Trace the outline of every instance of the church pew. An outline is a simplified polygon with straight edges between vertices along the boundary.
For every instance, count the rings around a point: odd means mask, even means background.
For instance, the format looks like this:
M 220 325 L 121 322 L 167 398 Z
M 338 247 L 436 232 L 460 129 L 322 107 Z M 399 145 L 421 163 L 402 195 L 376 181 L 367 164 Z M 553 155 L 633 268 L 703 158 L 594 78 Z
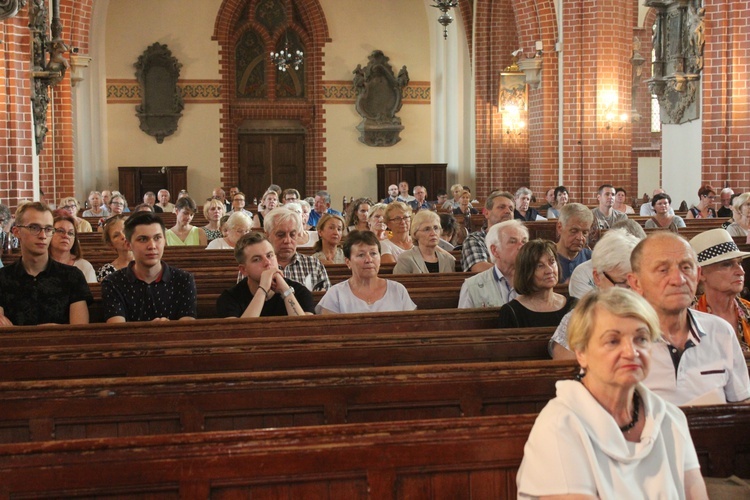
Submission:
M 165 375 L 189 373 L 218 373 L 238 371 L 303 369 L 307 368 L 436 364 L 454 362 L 479 362 L 548 359 L 547 344 L 555 328 L 525 329 L 494 329 L 401 333 L 354 333 L 334 335 L 305 335 L 281 337 L 194 339 L 179 341 L 154 339 L 138 342 L 131 342 L 127 335 L 107 343 L 61 346 L 30 345 L 0 348 L 0 381 Z
M 554 394 L 556 380 L 572 378 L 578 371 L 573 361 L 546 361 L 460 363 L 391 367 L 343 368 L 211 374 L 197 374 L 139 377 L 0 382 L 0 443 L 208 431 L 398 420 L 527 413 L 539 411 Z
M 345 498 L 349 499 L 432 498 L 468 498 L 481 499 L 516 498 L 516 473 L 523 457 L 523 448 L 537 415 L 515 415 L 374 423 L 155 436 L 104 438 L 57 442 L 27 443 L 0 445 L 0 495 L 7 497 L 72 497 L 225 498 Z M 685 408 L 692 438 L 701 463 L 701 473 L 707 477 L 750 476 L 746 453 L 750 446 L 750 407 L 744 404 Z

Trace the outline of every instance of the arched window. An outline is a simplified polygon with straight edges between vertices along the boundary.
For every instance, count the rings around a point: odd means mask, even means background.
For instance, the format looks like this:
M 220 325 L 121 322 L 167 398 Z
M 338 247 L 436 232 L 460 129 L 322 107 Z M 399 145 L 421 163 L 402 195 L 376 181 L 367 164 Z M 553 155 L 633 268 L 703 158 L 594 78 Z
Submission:
M 261 37 L 253 29 L 248 29 L 242 36 L 238 42 L 235 49 L 236 73 L 236 92 L 238 98 L 265 98 L 267 93 L 266 70 L 268 55 Z

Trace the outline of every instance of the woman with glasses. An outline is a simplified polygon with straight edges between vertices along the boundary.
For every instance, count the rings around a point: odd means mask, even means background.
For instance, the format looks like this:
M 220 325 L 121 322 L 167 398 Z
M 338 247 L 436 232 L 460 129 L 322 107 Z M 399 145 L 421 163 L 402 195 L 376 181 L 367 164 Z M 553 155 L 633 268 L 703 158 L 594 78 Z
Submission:
M 689 209 L 686 217 L 689 219 L 708 218 L 716 218 L 716 213 L 714 208 L 716 195 L 714 189 L 709 185 L 704 185 L 698 190 L 699 203 Z
M 631 271 L 630 256 L 634 248 L 641 240 L 624 229 L 609 229 L 597 243 L 592 253 L 592 286 L 584 293 L 576 296 L 581 298 L 592 291 L 614 288 L 629 288 L 627 276 Z M 555 359 L 575 359 L 575 354 L 568 345 L 568 325 L 570 318 L 569 313 L 560 322 L 548 345 L 549 354 Z
M 111 197 L 109 203 L 109 211 L 111 216 L 115 215 L 119 215 L 124 213 L 127 207 L 127 203 L 125 198 L 122 194 L 115 192 Z
M 678 229 L 686 227 L 684 220 L 679 216 L 670 214 L 671 198 L 667 193 L 660 193 L 653 196 L 651 204 L 656 214 L 645 222 L 645 229 L 657 228 L 669 230 L 673 232 L 678 232 Z
M 369 230 L 376 234 L 378 241 L 382 241 L 388 239 L 388 228 L 385 222 L 385 210 L 388 205 L 383 203 L 379 203 L 372 205 L 368 211 L 367 221 Z
M 348 226 L 347 231 L 359 230 L 362 231 L 370 230 L 368 220 L 368 214 L 370 209 L 373 204 L 369 198 L 359 198 L 349 205 L 349 210 L 350 210 L 347 222 Z
M 427 210 L 421 210 L 414 217 L 411 223 L 411 234 L 415 247 L 401 254 L 393 271 L 396 274 L 436 273 L 441 272 L 455 272 L 455 258 L 448 252 L 439 247 L 440 238 L 442 231 L 440 219 L 437 213 Z
M 378 276 L 381 261 L 380 256 L 380 243 L 373 232 L 354 230 L 344 239 L 343 250 L 346 265 L 351 269 L 352 275 L 349 279 L 330 287 L 315 309 L 317 314 L 379 312 L 392 311 L 409 311 L 417 308 L 411 299 L 405 287 L 396 281 L 384 279 Z
M 83 259 L 83 254 L 80 243 L 77 239 L 77 232 L 74 219 L 66 213 L 58 211 L 53 224 L 54 230 L 49 247 L 49 253 L 51 258 L 60 263 L 76 267 L 81 270 L 85 278 L 88 283 L 97 283 L 96 273 L 93 267 L 87 260 Z
M 733 216 L 734 222 L 729 225 L 726 230 L 728 231 L 731 236 L 744 237 L 748 237 L 750 240 L 750 193 L 742 193 L 734 198 L 732 202 Z
M 206 235 L 207 241 L 210 242 L 223 236 L 220 229 L 220 222 L 225 213 L 225 204 L 220 200 L 214 198 L 207 200 L 203 207 L 203 212 L 204 216 L 208 222 L 208 224 L 202 228 Z
M 124 223 L 127 216 L 123 214 L 119 214 L 111 217 L 105 222 L 102 235 L 104 243 L 114 250 L 117 255 L 116 259 L 110 263 L 105 264 L 96 272 L 97 281 L 100 282 L 109 275 L 117 271 L 126 267 L 133 259 L 133 255 L 127 243 L 124 231 Z
M 251 231 L 252 227 L 252 219 L 242 212 L 234 212 L 228 217 L 226 224 L 226 236 L 211 241 L 206 248 L 211 250 L 216 249 L 234 249 L 237 242 L 243 235 Z
M 75 226 L 78 233 L 88 232 L 92 232 L 92 227 L 88 221 L 77 216 L 79 208 L 79 202 L 73 197 L 65 197 L 60 200 L 59 206 L 59 210 L 64 210 L 68 215 L 74 219 Z
M 205 231 L 201 228 L 192 225 L 191 223 L 197 209 L 195 202 L 189 197 L 184 197 L 177 200 L 174 206 L 174 210 L 176 215 L 176 225 L 166 231 L 166 241 L 168 246 L 207 246 L 207 239 Z
M 402 202 L 394 201 L 389 204 L 385 210 L 384 215 L 386 225 L 391 232 L 391 238 L 381 242 L 382 255 L 381 260 L 382 263 L 395 263 L 402 253 L 413 248 L 413 243 L 410 234 L 412 210 L 409 206 Z
M 552 241 L 536 239 L 525 244 L 521 249 L 516 257 L 513 287 L 518 296 L 500 308 L 498 327 L 503 328 L 513 328 L 555 326 L 559 325 L 561 320 L 573 307 L 576 299 L 567 298 L 553 290 L 558 281 L 557 247 Z

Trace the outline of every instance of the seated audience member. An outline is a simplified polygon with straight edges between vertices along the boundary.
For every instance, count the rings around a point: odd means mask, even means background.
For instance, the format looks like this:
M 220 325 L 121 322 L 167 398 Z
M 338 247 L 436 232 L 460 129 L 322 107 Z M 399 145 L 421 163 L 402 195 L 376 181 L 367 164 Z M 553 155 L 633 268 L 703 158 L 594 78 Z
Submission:
M 270 184 L 266 190 L 267 191 L 272 191 L 276 192 L 277 196 L 277 198 L 281 199 L 282 189 L 279 185 L 275 184 Z
M 581 380 L 557 381 L 555 398 L 546 405 L 537 418 L 524 448 L 524 456 L 517 476 L 518 498 L 574 498 L 578 499 L 665 498 L 708 499 L 685 416 L 680 409 L 650 391 L 643 383 L 651 371 L 650 358 L 655 343 L 659 341 L 660 324 L 657 316 L 645 301 L 630 291 L 616 289 L 590 294 L 582 300 L 572 316 L 570 341 L 581 369 Z
M 482 229 L 474 232 L 467 236 L 463 243 L 462 250 L 462 267 L 464 271 L 479 272 L 492 268 L 492 264 L 490 260 L 489 252 L 485 244 L 486 230 Z M 514 207 L 513 195 L 507 192 L 495 191 L 490 194 L 485 203 L 483 214 L 487 221 L 487 229 L 500 222 L 513 219 Z
M 422 210 L 413 217 L 411 224 L 411 238 L 415 245 L 412 249 L 406 251 L 400 255 L 392 273 L 396 274 L 435 273 L 455 272 L 455 257 L 438 246 L 442 229 L 440 223 L 440 218 L 434 211 Z
M 385 222 L 385 209 L 389 206 L 383 203 L 379 203 L 371 206 L 368 212 L 368 218 L 367 216 L 369 230 L 376 234 L 377 239 L 381 241 L 388 239 L 388 228 Z
M 717 216 L 714 208 L 716 195 L 714 189 L 709 185 L 704 185 L 698 190 L 699 203 L 690 208 L 686 216 L 688 219 L 709 218 L 714 218 Z
M 319 239 L 313 247 L 315 252 L 312 256 L 321 261 L 324 265 L 337 264 L 343 264 L 345 260 L 343 250 L 340 245 L 342 239 L 345 221 L 341 216 L 332 214 L 326 214 L 318 221 L 317 228 Z
M 717 216 L 723 218 L 731 218 L 735 216 L 733 209 L 733 204 L 734 192 L 731 188 L 727 188 L 722 189 L 720 193 L 720 201 L 721 205 L 717 212 Z
M 225 205 L 219 199 L 211 198 L 203 205 L 203 212 L 204 216 L 208 222 L 208 224 L 202 228 L 206 236 L 206 239 L 208 243 L 216 239 L 222 238 L 223 236 L 220 229 L 220 223 L 221 219 L 225 214 Z
M 0 252 L 4 251 L 8 248 L 12 249 L 14 248 L 18 248 L 19 244 L 18 239 L 11 233 L 11 229 L 13 222 L 9 207 L 0 203 Z
M 399 190 L 396 184 L 389 185 L 387 191 L 389 195 L 382 200 L 382 204 L 388 204 L 396 200 L 399 195 Z
M 516 260 L 513 282 L 517 297 L 504 305 L 500 308 L 498 327 L 503 328 L 558 326 L 565 315 L 575 304 L 575 298 L 568 298 L 555 292 L 554 288 L 558 281 L 558 269 L 555 244 L 550 241 L 537 239 L 528 242 L 519 250 Z
M 191 273 L 170 266 L 161 260 L 166 243 L 165 228 L 162 219 L 157 215 L 146 212 L 139 212 L 128 218 L 124 226 L 125 236 L 135 259 L 128 266 L 112 274 L 102 281 L 102 301 L 104 306 L 106 322 L 113 323 L 142 321 L 193 320 L 197 314 L 197 293 L 194 279 Z
M 181 189 L 178 194 L 178 200 L 184 197 L 190 197 L 190 196 L 189 192 L 185 189 Z
M 734 212 L 734 222 L 727 227 L 727 230 L 731 236 L 744 237 L 750 236 L 750 193 L 742 193 L 734 198 L 732 205 Z
M 16 225 L 11 229 L 19 241 L 21 256 L 17 261 L 0 269 L 0 326 L 27 325 L 36 325 L 52 323 L 65 324 L 81 324 L 89 322 L 89 313 L 87 304 L 92 302 L 91 292 L 81 271 L 74 267 L 56 262 L 49 256 L 48 247 L 55 229 L 52 211 L 44 204 L 37 202 L 29 202 L 19 206 L 15 215 Z
M 143 203 L 138 205 L 133 208 L 132 213 L 141 212 L 146 212 L 155 213 L 154 207 L 146 203 Z
M 456 208 L 454 208 L 452 212 L 454 216 L 460 216 L 469 217 L 472 215 L 477 215 L 480 213 L 476 209 L 471 206 L 471 193 L 467 191 L 463 191 L 460 198 L 459 206 Z
M 343 246 L 347 266 L 352 270 L 352 277 L 331 287 L 316 307 L 316 312 L 320 314 L 343 313 L 353 313 L 399 311 L 407 311 L 416 309 L 416 305 L 412 302 L 406 289 L 403 285 L 395 281 L 383 279 L 378 276 L 380 265 L 380 243 L 372 232 L 355 230 L 345 238 Z
M 368 215 L 370 209 L 373 204 L 369 198 L 360 198 L 351 203 L 348 208 L 349 214 L 347 220 L 347 231 L 358 230 L 362 231 L 369 230 Z
M 554 189 L 554 201 L 551 207 L 547 209 L 547 219 L 555 219 L 560 217 L 560 212 L 565 205 L 569 203 L 569 192 L 565 186 L 559 186 Z
M 153 192 L 149 191 L 144 194 L 143 199 L 143 203 L 151 207 L 152 211 L 155 213 L 163 213 L 163 209 L 156 204 L 156 196 Z
M 301 284 L 285 278 L 279 268 L 273 248 L 262 233 L 250 232 L 242 237 L 235 246 L 234 253 L 239 265 L 239 272 L 246 277 L 236 285 L 222 293 L 217 301 L 217 317 L 234 317 L 249 318 L 265 316 L 297 316 L 314 313 L 314 302 L 311 292 Z
M 396 200 L 404 203 L 408 205 L 412 202 L 415 201 L 415 197 L 409 194 L 409 186 L 408 182 L 402 180 L 398 186 L 399 194 Z
M 448 195 L 445 189 L 438 189 L 436 192 L 436 201 L 433 203 L 434 207 L 438 208 L 436 207 L 442 208 L 442 207 L 448 200 Z
M 455 184 L 451 186 L 450 190 L 453 196 L 453 198 L 446 201 L 442 206 L 443 209 L 448 210 L 452 210 L 460 206 L 460 199 L 464 191 L 465 191 L 463 185 L 459 184 Z
M 410 235 L 411 219 L 412 213 L 410 207 L 404 203 L 399 201 L 394 201 L 388 205 L 384 212 L 385 222 L 391 233 L 390 239 L 381 240 L 381 259 L 382 263 L 395 263 L 401 254 L 413 247 L 413 242 Z
M 656 228 L 667 229 L 673 232 L 678 232 L 679 228 L 685 228 L 686 226 L 684 221 L 680 216 L 674 215 L 673 210 L 670 216 L 671 202 L 671 197 L 665 193 L 660 193 L 653 196 L 651 203 L 655 213 L 650 219 L 645 222 L 645 229 L 651 229 Z
M 50 257 L 57 262 L 78 268 L 83 274 L 87 283 L 97 283 L 95 269 L 88 261 L 83 258 L 83 252 L 79 240 L 78 240 L 73 218 L 68 215 L 66 211 L 61 211 L 54 218 L 54 231 L 49 246 Z
M 212 198 L 218 200 L 224 204 L 225 212 L 226 214 L 232 210 L 232 201 L 231 203 L 232 196 L 231 192 L 228 200 L 226 197 L 226 193 L 223 189 L 219 188 L 215 188 L 212 193 Z
M 528 230 L 523 223 L 517 220 L 510 220 L 493 225 L 487 232 L 485 241 L 495 266 L 465 280 L 461 288 L 458 308 L 500 307 L 518 296 L 513 286 L 516 258 L 521 247 L 528 242 L 529 236 Z
M 592 229 L 599 230 L 611 228 L 616 222 L 627 218 L 627 215 L 614 209 L 615 197 L 615 188 L 610 184 L 604 184 L 599 187 L 597 196 L 598 206 L 591 210 L 594 218 Z
M 245 194 L 241 192 L 237 192 L 232 199 L 232 210 L 228 214 L 230 215 L 234 213 L 241 213 L 253 220 L 254 216 L 252 212 L 245 209 L 246 202 L 246 198 Z
M 546 203 L 539 207 L 539 211 L 545 211 L 554 206 L 555 202 L 555 188 L 551 188 L 547 190 L 545 197 Z
M 124 196 L 118 192 L 112 193 L 112 195 L 108 204 L 110 216 L 119 215 L 124 213 L 127 208 L 127 202 Z
M 594 268 L 593 263 L 593 251 L 592 253 L 592 259 L 582 263 L 575 268 L 568 282 L 568 290 L 570 296 L 580 299 L 588 293 L 596 288 L 593 272 Z M 628 219 L 618 222 L 610 229 L 622 229 L 636 238 L 636 243 L 641 240 L 646 238 L 646 233 L 636 220 Z M 631 269 L 628 263 L 627 268 Z M 628 251 L 628 259 L 630 253 Z
M 652 368 L 644 384 L 660 396 L 676 405 L 739 402 L 750 398 L 750 380 L 745 359 L 733 327 L 724 320 L 711 314 L 689 309 L 694 300 L 699 274 L 696 254 L 686 240 L 669 231 L 660 231 L 651 234 L 637 245 L 631 255 L 631 271 L 629 278 L 630 287 L 645 298 L 658 313 L 662 337 L 652 350 Z M 707 249 L 705 255 L 709 255 L 715 250 Z
M 515 203 L 514 218 L 523 221 L 540 221 L 547 220 L 545 217 L 541 216 L 537 210 L 530 206 L 533 192 L 531 190 L 525 187 L 520 187 L 515 194 Z
M 178 199 L 174 207 L 174 212 L 176 215 L 176 224 L 166 232 L 166 242 L 168 246 L 198 246 L 205 247 L 207 244 L 207 236 L 203 229 L 191 224 L 197 210 L 196 203 L 189 197 L 183 197 Z
M 258 210 L 253 219 L 253 227 L 259 228 L 263 227 L 264 216 L 279 205 L 278 192 L 271 190 L 265 192 L 261 200 L 261 206 L 259 206 Z
M 216 250 L 233 249 L 240 238 L 252 230 L 252 219 L 243 212 L 235 212 L 228 216 L 226 223 L 226 236 L 218 238 L 210 242 L 206 248 L 210 250 Z
M 302 220 L 299 214 L 293 211 L 280 207 L 273 210 L 266 215 L 264 222 L 264 229 L 268 239 L 274 248 L 279 266 L 283 271 L 285 277 L 302 284 L 310 291 L 325 290 L 330 287 L 330 282 L 325 268 L 319 259 L 297 253 L 297 237 L 302 228 Z
M 458 243 L 460 230 L 466 231 L 465 228 L 460 227 L 453 215 L 449 213 L 440 213 L 439 216 L 441 224 L 441 233 L 440 240 L 438 244 L 442 249 L 450 252 L 455 249 L 460 250 L 460 245 L 467 234 L 463 234 L 460 243 Z
M 331 195 L 326 191 L 321 190 L 317 192 L 315 198 L 314 197 L 313 209 L 310 213 L 308 220 L 309 227 L 316 227 L 317 223 L 323 215 L 330 214 L 341 215 L 341 213 L 331 208 L 330 209 L 331 201 Z
M 308 211 L 306 215 L 301 204 L 304 200 L 300 202 L 290 202 L 283 205 L 286 209 L 296 212 L 303 219 L 303 229 L 298 233 L 297 240 L 297 248 L 313 248 L 319 240 L 319 235 L 317 231 L 310 231 L 306 229 L 304 223 L 309 213 L 309 205 L 307 205 Z
M 615 188 L 615 201 L 613 207 L 613 209 L 619 212 L 627 214 L 635 214 L 634 208 L 626 203 L 627 193 L 625 189 L 621 187 Z
M 111 217 L 105 222 L 102 235 L 104 243 L 117 252 L 117 258 L 110 263 L 105 264 L 97 271 L 96 276 L 98 282 L 100 282 L 109 275 L 117 271 L 126 267 L 133 259 L 133 255 L 125 237 L 124 229 L 125 215 L 116 215 Z
M 302 211 L 301 216 L 303 225 L 303 229 L 307 231 L 312 228 L 308 224 L 310 213 L 312 208 L 309 202 L 305 199 L 299 199 L 298 203 Z
M 592 286 L 584 290 L 578 290 L 576 294 L 570 293 L 571 297 L 580 299 L 592 292 L 599 290 L 603 291 L 614 287 L 629 288 L 628 276 L 631 271 L 630 257 L 633 249 L 639 243 L 640 239 L 624 229 L 610 229 L 597 244 L 592 254 L 592 259 L 578 267 L 576 271 L 585 265 L 592 264 Z M 549 352 L 553 359 L 573 359 L 575 355 L 570 348 L 568 341 L 568 327 L 571 314 L 570 313 L 563 318 L 550 341 L 548 347 Z
M 173 213 L 175 210 L 175 205 L 169 202 L 171 196 L 168 190 L 162 189 L 157 192 L 158 203 L 155 204 L 162 209 L 164 213 Z M 185 195 L 187 195 L 187 191 L 185 191 Z M 184 190 L 180 192 L 181 195 Z
M 110 206 L 110 202 L 113 194 L 112 191 L 108 190 L 102 190 L 101 193 L 102 200 L 103 204 L 106 208 Z
M 584 205 L 577 203 L 569 203 L 562 208 L 557 225 L 557 231 L 560 236 L 557 246 L 557 254 L 560 265 L 560 283 L 567 282 L 576 267 L 591 258 L 591 251 L 587 246 L 590 229 L 594 222 L 592 212 Z
M 740 251 L 729 233 L 719 227 L 702 232 L 690 240 L 690 244 L 697 255 L 700 268 L 700 283 L 704 292 L 693 307 L 696 310 L 712 314 L 726 320 L 733 328 L 744 352 L 750 351 L 750 302 L 738 297 L 745 285 L 745 272 L 741 262 L 750 256 L 749 252 Z
M 108 208 L 103 204 L 101 193 L 98 191 L 91 191 L 89 195 L 88 200 L 90 208 L 82 213 L 83 217 L 107 217 L 109 214 Z
M 291 188 L 283 190 L 281 200 L 283 204 L 292 203 L 298 203 L 301 198 L 301 196 L 298 190 Z
M 77 232 L 79 233 L 88 232 L 92 232 L 92 226 L 88 221 L 82 218 L 78 217 L 79 205 L 78 201 L 73 197 L 63 197 L 59 203 L 59 210 L 64 210 L 74 219 Z
M 427 189 L 423 186 L 418 185 L 413 188 L 414 200 L 407 203 L 411 208 L 414 213 L 420 210 L 435 210 L 435 206 L 433 203 L 426 200 L 427 196 Z
M 639 211 L 641 216 L 651 216 L 655 215 L 655 211 L 654 211 L 653 207 L 649 201 L 641 204 Z M 655 188 L 652 193 L 652 198 L 658 194 L 665 193 L 663 189 L 659 188 Z M 672 207 L 670 207 L 670 215 L 674 215 L 674 211 Z

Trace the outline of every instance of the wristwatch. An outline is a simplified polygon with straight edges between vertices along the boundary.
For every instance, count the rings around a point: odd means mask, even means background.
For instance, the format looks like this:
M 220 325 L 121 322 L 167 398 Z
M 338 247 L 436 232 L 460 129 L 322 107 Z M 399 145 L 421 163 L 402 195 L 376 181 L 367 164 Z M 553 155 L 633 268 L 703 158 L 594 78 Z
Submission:
M 283 299 L 287 298 L 288 296 L 295 293 L 295 292 L 294 288 L 290 286 L 287 290 L 282 293 L 281 295 Z

